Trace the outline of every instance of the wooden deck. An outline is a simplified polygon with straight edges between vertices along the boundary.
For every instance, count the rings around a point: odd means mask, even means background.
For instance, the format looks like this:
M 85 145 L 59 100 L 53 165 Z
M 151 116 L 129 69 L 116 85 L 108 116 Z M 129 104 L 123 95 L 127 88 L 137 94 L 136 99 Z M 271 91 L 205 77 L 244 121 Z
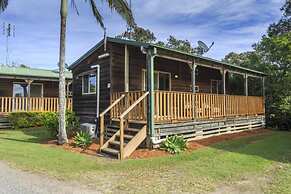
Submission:
M 57 112 L 58 110 L 58 98 L 54 97 L 55 98 L 51 98 L 43 97 L 44 98 L 38 97 L 29 97 L 31 98 L 25 97 L 0 97 L 0 112 L 1 114 L 5 114 L 13 112 Z M 72 110 L 72 99 L 67 97 L 67 101 L 66 105 L 68 110 Z
M 205 120 L 209 119 L 230 117 L 264 115 L 265 110 L 264 107 L 264 97 L 252 96 L 245 96 L 225 95 L 202 93 L 196 93 L 172 91 L 157 91 L 154 93 L 155 105 L 155 123 L 169 123 L 182 122 L 196 120 Z M 136 91 L 132 92 L 125 92 L 113 93 L 111 96 L 111 104 L 123 95 L 124 97 L 112 108 L 110 113 L 111 119 L 119 119 L 120 115 L 131 105 L 146 92 L 141 91 Z M 147 99 L 145 99 L 140 103 L 128 114 L 128 120 L 133 121 L 146 122 L 147 116 Z

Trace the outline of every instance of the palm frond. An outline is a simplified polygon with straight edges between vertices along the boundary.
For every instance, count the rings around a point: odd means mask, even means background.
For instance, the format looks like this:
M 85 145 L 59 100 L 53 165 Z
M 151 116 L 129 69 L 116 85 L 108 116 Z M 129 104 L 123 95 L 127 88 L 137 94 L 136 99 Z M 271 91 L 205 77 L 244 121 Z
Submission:
M 91 8 L 94 16 L 96 20 L 105 31 L 105 26 L 104 24 L 102 15 L 101 15 L 99 10 L 98 9 L 94 0 L 85 0 L 85 2 L 89 2 Z
M 0 13 L 3 12 L 4 12 L 8 5 L 8 1 L 10 0 L 0 0 Z
M 133 17 L 132 10 L 130 9 L 128 4 L 126 0 L 106 0 L 108 4 L 111 9 L 116 11 L 127 23 L 128 25 L 132 27 L 136 26 L 136 24 Z
M 79 15 L 79 11 L 76 3 L 75 0 L 71 0 L 71 7 L 76 11 L 77 15 Z

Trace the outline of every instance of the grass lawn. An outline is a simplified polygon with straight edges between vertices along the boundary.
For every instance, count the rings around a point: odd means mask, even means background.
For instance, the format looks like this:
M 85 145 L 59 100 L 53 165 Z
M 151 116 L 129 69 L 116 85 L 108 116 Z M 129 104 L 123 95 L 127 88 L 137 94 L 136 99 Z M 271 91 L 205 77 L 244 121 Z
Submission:
M 114 192 L 161 193 L 178 192 L 204 193 L 216 191 L 222 193 L 232 193 L 235 191 L 248 191 L 258 193 L 291 193 L 291 132 L 286 132 L 274 131 L 266 134 L 218 143 L 192 152 L 175 156 L 147 159 L 131 160 L 119 161 L 96 157 L 92 157 L 66 151 L 61 148 L 49 147 L 39 143 L 47 139 L 49 135 L 44 129 L 30 129 L 15 131 L 10 130 L 0 131 L 0 160 L 8 161 L 12 165 L 22 169 L 43 173 L 59 179 L 70 180 L 79 180 L 93 187 L 102 192 Z

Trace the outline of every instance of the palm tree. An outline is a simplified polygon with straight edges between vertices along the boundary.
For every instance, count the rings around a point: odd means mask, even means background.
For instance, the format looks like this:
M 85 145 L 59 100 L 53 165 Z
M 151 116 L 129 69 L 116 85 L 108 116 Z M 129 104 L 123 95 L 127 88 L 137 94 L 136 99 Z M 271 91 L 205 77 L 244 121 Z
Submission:
M 61 18 L 60 44 L 59 57 L 59 119 L 58 142 L 59 144 L 63 144 L 68 142 L 66 131 L 65 112 L 66 107 L 65 86 L 65 78 L 64 74 L 65 68 L 65 63 L 66 29 L 67 18 L 68 6 L 68 0 L 61 0 L 60 14 Z M 126 0 L 105 0 L 108 5 L 111 10 L 114 10 L 127 22 L 129 26 L 134 26 L 135 24 L 131 9 L 130 9 Z M 104 26 L 103 18 L 96 4 L 95 0 L 85 0 L 86 3 L 89 3 L 93 14 L 98 24 L 105 30 L 105 24 Z M 4 11 L 7 8 L 9 0 L 0 0 L 0 13 Z M 71 0 L 73 6 L 78 14 L 78 10 L 75 1 Z M 104 0 L 101 0 L 102 3 Z

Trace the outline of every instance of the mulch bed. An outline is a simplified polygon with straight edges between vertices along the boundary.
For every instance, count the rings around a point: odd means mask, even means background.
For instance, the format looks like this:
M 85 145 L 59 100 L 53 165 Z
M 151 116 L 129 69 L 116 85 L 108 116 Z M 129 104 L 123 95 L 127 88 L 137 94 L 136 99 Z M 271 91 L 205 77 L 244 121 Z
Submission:
M 249 137 L 258 135 L 268 133 L 271 131 L 267 129 L 258 129 L 256 130 L 248 131 L 244 131 L 236 133 L 219 135 L 220 136 L 215 136 L 199 140 L 194 140 L 187 143 L 187 151 L 190 152 L 197 149 L 209 146 L 209 145 L 229 140 L 233 140 L 245 137 Z M 154 157 L 167 156 L 172 155 L 167 152 L 162 150 L 156 149 L 151 150 L 147 149 L 139 149 L 135 151 L 134 151 L 130 158 L 133 159 L 151 158 Z
M 81 148 L 75 146 L 74 141 L 73 139 L 69 139 L 69 143 L 61 146 L 57 144 L 57 140 L 51 140 L 45 143 L 49 146 L 56 147 L 63 147 L 63 149 L 76 153 L 80 153 L 89 155 L 96 156 L 97 149 L 98 151 L 100 147 L 96 140 L 93 140 L 93 142 L 88 149 L 84 150 Z
M 244 137 L 249 137 L 267 133 L 271 131 L 267 129 L 258 129 L 256 130 L 248 131 L 244 131 L 236 133 L 230 134 L 225 134 L 211 137 L 199 140 L 195 140 L 188 142 L 188 150 L 189 152 L 201 148 L 209 146 L 209 145 L 224 141 L 238 139 Z M 168 156 L 172 155 L 165 151 L 158 149 L 152 149 L 154 150 L 146 149 L 139 149 L 135 151 L 134 151 L 132 155 L 128 158 L 133 159 L 151 158 L 156 157 Z M 69 143 L 64 145 L 62 145 L 63 149 L 73 152 L 78 153 L 85 154 L 93 156 L 97 156 L 97 151 L 100 147 L 96 140 L 94 140 L 91 146 L 86 150 L 80 149 L 82 148 L 75 147 L 73 139 L 69 139 Z M 48 145 L 49 146 L 55 147 L 59 147 L 61 146 L 57 145 L 57 140 L 52 140 L 44 143 Z

